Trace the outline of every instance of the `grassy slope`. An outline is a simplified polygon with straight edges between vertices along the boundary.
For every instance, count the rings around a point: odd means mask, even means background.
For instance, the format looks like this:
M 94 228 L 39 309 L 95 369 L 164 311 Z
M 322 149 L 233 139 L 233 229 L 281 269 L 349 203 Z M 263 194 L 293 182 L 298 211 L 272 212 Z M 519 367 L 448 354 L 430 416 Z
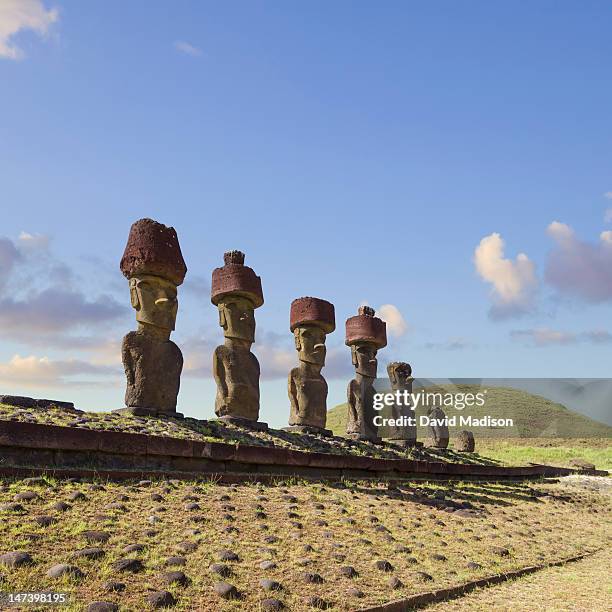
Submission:
M 569 465 L 572 459 L 581 458 L 593 463 L 600 469 L 612 469 L 612 427 L 571 411 L 564 406 L 542 397 L 518 390 L 505 388 L 491 388 L 488 392 L 485 406 L 464 409 L 462 414 L 480 418 L 487 415 L 497 418 L 514 418 L 514 428 L 470 428 L 475 434 L 478 449 L 484 455 L 508 464 L 545 463 L 556 465 Z M 347 404 L 341 404 L 329 410 L 327 423 L 337 436 L 345 431 Z M 418 426 L 418 438 L 425 441 L 429 435 L 426 427 Z M 452 388 L 462 393 L 475 392 L 476 388 L 465 385 Z M 467 427 L 451 427 L 451 445 L 453 433 Z M 447 409 L 447 415 L 458 414 L 454 409 Z M 416 411 L 417 417 L 426 411 L 421 409 Z

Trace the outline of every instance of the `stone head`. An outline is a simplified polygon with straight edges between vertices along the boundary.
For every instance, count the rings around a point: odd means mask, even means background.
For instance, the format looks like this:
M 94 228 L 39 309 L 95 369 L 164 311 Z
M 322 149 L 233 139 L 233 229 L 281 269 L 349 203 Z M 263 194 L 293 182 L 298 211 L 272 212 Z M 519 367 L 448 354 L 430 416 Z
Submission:
M 303 325 L 295 328 L 293 332 L 295 341 L 295 347 L 299 354 L 299 360 L 306 363 L 310 363 L 321 366 L 325 366 L 326 350 L 325 341 L 326 337 L 326 333 L 321 327 L 314 325 Z
M 404 388 L 408 388 L 410 384 L 413 380 L 412 376 L 412 369 L 409 363 L 403 362 L 390 362 L 387 367 L 388 376 L 393 388 L 403 389 Z
M 251 343 L 255 341 L 255 333 L 256 325 L 254 313 L 255 306 L 251 300 L 242 296 L 231 296 L 229 295 L 224 297 L 222 301 L 217 304 L 219 312 L 219 324 L 223 328 L 225 337 L 241 340 Z
M 152 275 L 140 274 L 131 277 L 129 281 L 131 304 L 136 311 L 136 318 L 139 323 L 148 324 L 169 331 L 174 330 L 178 310 L 177 287 L 174 283 L 161 277 Z
M 377 347 L 372 343 L 359 343 L 351 345 L 351 353 L 352 361 L 357 373 L 370 378 L 376 378 L 377 374 Z

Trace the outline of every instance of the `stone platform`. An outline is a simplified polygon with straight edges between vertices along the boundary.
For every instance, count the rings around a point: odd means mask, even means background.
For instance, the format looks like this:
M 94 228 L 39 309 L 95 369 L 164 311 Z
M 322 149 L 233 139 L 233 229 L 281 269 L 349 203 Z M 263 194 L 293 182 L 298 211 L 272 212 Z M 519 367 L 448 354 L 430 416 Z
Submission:
M 94 431 L 78 428 L 9 421 L 0 421 L 0 454 L 3 460 L 1 467 L 6 474 L 34 470 L 59 473 L 76 472 L 107 474 L 109 478 L 132 477 L 137 474 L 185 478 L 211 477 L 228 479 L 232 481 L 264 480 L 274 477 L 295 477 L 332 481 L 347 479 L 465 479 L 494 480 L 557 477 L 574 473 L 604 475 L 608 472 L 583 470 L 537 465 L 513 467 L 380 458 L 355 455 L 329 454 L 263 446 L 255 446 L 173 438 L 121 432 Z

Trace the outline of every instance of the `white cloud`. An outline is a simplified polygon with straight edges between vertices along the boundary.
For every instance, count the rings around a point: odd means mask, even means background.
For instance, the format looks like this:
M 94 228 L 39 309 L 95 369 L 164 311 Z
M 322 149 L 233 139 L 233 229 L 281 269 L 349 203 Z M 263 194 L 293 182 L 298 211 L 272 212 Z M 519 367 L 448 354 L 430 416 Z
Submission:
M 33 355 L 24 357 L 16 354 L 8 362 L 0 363 L 0 382 L 7 385 L 26 385 L 30 387 L 53 387 L 69 385 L 74 386 L 90 386 L 100 384 L 109 384 L 99 381 L 77 380 L 70 380 L 71 377 L 86 375 L 91 376 L 118 376 L 118 369 L 106 366 L 96 365 L 86 361 L 76 360 L 52 360 L 47 357 L 38 357 Z
M 604 214 L 604 221 L 605 223 L 609 223 L 612 222 L 612 208 L 607 208 Z
M 28 251 L 39 250 L 48 250 L 50 239 L 48 235 L 40 234 L 33 234 L 23 231 L 19 234 L 18 243 L 19 247 Z
M 423 346 L 428 349 L 443 350 L 460 350 L 472 348 L 476 348 L 473 342 L 461 337 L 457 337 L 453 338 L 449 338 L 446 342 L 428 342 Z
M 175 49 L 182 53 L 189 55 L 193 57 L 200 57 L 202 54 L 202 50 L 199 48 L 185 41 L 175 41 L 174 44 Z
M 492 233 L 481 240 L 474 253 L 474 264 L 477 272 L 483 280 L 492 285 L 492 296 L 493 304 L 490 309 L 490 316 L 495 319 L 502 319 L 520 315 L 533 309 L 533 300 L 537 285 L 537 281 L 534 265 L 524 253 L 519 253 L 514 261 L 504 257 L 504 242 L 499 233 Z
M 14 36 L 25 30 L 31 30 L 42 36 L 47 34 L 51 25 L 57 21 L 59 15 L 57 9 L 46 10 L 41 0 L 0 0 L 0 56 L 12 60 L 18 60 L 24 58 L 24 51 L 11 41 Z
M 408 330 L 408 326 L 399 309 L 394 304 L 384 304 L 379 307 L 378 311 L 380 318 L 386 322 L 387 326 L 387 332 L 391 335 L 397 337 L 403 336 Z
M 578 239 L 572 229 L 568 225 L 555 221 L 548 226 L 547 232 L 557 243 L 549 255 L 545 274 L 547 282 L 551 285 L 561 294 L 570 295 L 591 302 L 600 302 L 612 300 L 612 232 L 608 231 L 600 232 L 599 241 L 593 243 L 585 242 Z
M 607 344 L 612 342 L 612 334 L 604 330 L 592 330 L 579 333 L 576 333 L 545 328 L 537 328 L 535 329 L 514 330 L 510 332 L 511 338 L 517 340 L 525 340 L 532 346 L 543 347 L 543 346 L 575 344 L 579 342 L 585 342 L 595 344 Z

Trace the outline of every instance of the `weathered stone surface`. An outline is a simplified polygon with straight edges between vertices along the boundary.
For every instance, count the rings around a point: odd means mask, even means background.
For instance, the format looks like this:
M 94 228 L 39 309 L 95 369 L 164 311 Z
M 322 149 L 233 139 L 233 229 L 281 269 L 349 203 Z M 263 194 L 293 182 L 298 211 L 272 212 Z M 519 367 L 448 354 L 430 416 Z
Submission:
M 89 542 L 100 542 L 105 543 L 110 539 L 110 535 L 108 532 L 96 530 L 85 530 L 82 534 L 85 539 Z
M 393 571 L 394 567 L 393 566 L 389 561 L 385 560 L 376 560 L 374 566 L 375 564 L 376 570 L 377 569 L 384 572 L 389 572 Z
M 170 340 L 156 336 L 144 328 L 137 331 L 131 332 L 124 337 L 122 347 L 122 357 L 127 380 L 125 399 L 126 406 L 133 408 L 142 408 L 151 410 L 152 414 L 173 415 L 176 411 L 177 398 L 180 386 L 180 377 L 183 365 L 183 356 L 178 346 Z
M 250 350 L 255 338 L 255 322 L 254 309 L 264 304 L 260 278 L 256 276 L 252 269 L 244 265 L 244 254 L 238 251 L 231 251 L 224 254 L 225 265 L 213 271 L 212 279 L 211 300 L 219 309 L 219 324 L 223 328 L 225 343 L 215 349 L 213 356 L 213 372 L 217 386 L 215 405 L 215 411 L 218 417 L 231 417 L 257 421 L 259 416 L 259 384 L 260 368 L 256 357 Z
M 363 305 L 358 311 L 358 315 L 346 320 L 346 344 L 351 347 L 352 362 L 356 372 L 354 379 L 350 381 L 347 391 L 348 405 L 347 434 L 355 438 L 375 442 L 379 441 L 377 429 L 373 422 L 376 412 L 373 407 L 375 390 L 374 383 L 377 373 L 377 351 L 386 345 L 386 324 L 380 319 L 374 316 L 374 309 Z
M 30 565 L 34 563 L 33 559 L 29 553 L 22 551 L 13 551 L 0 555 L 0 565 L 11 568 L 24 566 L 25 565 Z
M 587 461 L 581 458 L 574 458 L 569 460 L 569 464 L 580 469 L 585 470 L 594 470 L 597 468 L 594 464 Z
M 122 346 L 122 357 L 127 380 L 125 400 L 128 411 L 142 411 L 146 414 L 175 415 L 183 358 L 180 350 L 170 339 L 170 333 L 174 329 L 178 307 L 177 296 L 177 286 L 183 282 L 186 270 L 175 230 L 148 219 L 142 219 L 132 225 L 126 248 L 121 263 L 122 272 L 129 279 L 131 303 L 136 312 L 138 330 L 125 335 Z
M 393 443 L 403 443 L 404 446 L 409 447 L 416 445 L 417 435 L 417 431 L 415 411 L 411 409 L 411 404 L 402 400 L 385 409 L 384 416 L 396 420 L 400 419 L 407 420 L 408 418 L 415 419 L 414 424 L 388 425 L 381 429 L 382 437 Z M 412 392 L 413 381 L 411 365 L 405 362 L 393 362 L 388 364 L 387 369 L 389 379 L 391 386 L 393 392 L 398 392 L 409 397 Z
M 170 592 L 166 591 L 157 591 L 151 593 L 147 595 L 146 600 L 148 606 L 154 609 L 164 608 L 173 606 L 176 604 L 176 600 Z
M 310 427 L 325 430 L 327 407 L 326 402 L 328 390 L 327 384 L 321 373 L 326 358 L 325 337 L 335 329 L 335 317 L 333 304 L 319 298 L 305 297 L 294 300 L 291 305 L 290 318 L 290 329 L 294 334 L 295 345 L 300 362 L 297 368 L 291 370 L 288 381 L 288 390 L 290 405 L 289 425 Z
M 263 589 L 268 591 L 273 590 L 282 590 L 282 585 L 276 581 L 268 579 L 260 579 L 259 584 Z
M 239 593 L 235 586 L 230 584 L 226 582 L 217 582 L 214 586 L 215 593 L 222 598 L 227 599 L 235 599 L 239 597 Z
M 112 565 L 113 569 L 120 572 L 126 572 L 137 573 L 143 570 L 144 566 L 140 560 L 133 558 L 122 558 L 115 561 Z
M 181 571 L 171 571 L 163 574 L 162 573 L 161 580 L 163 583 L 168 585 L 177 584 L 181 586 L 186 586 L 190 584 L 191 580 Z
M 447 449 L 449 440 L 449 431 L 448 427 L 444 422 L 446 415 L 442 409 L 438 407 L 433 407 L 428 410 L 428 418 L 436 421 L 436 423 L 428 425 L 430 436 L 429 445 L 435 448 Z
M 103 590 L 109 592 L 121 592 L 125 590 L 126 586 L 124 583 L 116 581 L 105 581 L 102 586 Z
M 285 606 L 282 601 L 274 598 L 267 598 L 262 600 L 260 604 L 263 611 L 272 611 L 281 610 L 285 608 Z
M 102 601 L 97 601 L 89 604 L 87 608 L 87 612 L 115 612 L 119 610 L 118 605 L 112 602 Z
M 75 551 L 72 555 L 75 559 L 80 557 L 90 559 L 98 559 L 104 556 L 106 552 L 102 549 L 97 547 L 89 547 L 91 548 L 86 548 Z
M 457 451 L 464 452 L 474 452 L 475 448 L 475 441 L 474 437 L 473 432 L 465 430 L 458 432 L 454 445 L 454 446 Z
M 52 566 L 47 572 L 47 576 L 50 578 L 60 578 L 66 575 L 68 575 L 73 578 L 80 578 L 84 577 L 84 573 L 77 567 L 69 564 L 60 563 Z
M 131 227 L 128 239 L 120 264 L 120 268 L 126 279 L 138 275 L 150 275 L 165 278 L 177 285 L 182 284 L 187 270 L 181 251 L 176 231 L 172 227 L 168 227 L 151 219 L 145 218 L 135 222 Z

